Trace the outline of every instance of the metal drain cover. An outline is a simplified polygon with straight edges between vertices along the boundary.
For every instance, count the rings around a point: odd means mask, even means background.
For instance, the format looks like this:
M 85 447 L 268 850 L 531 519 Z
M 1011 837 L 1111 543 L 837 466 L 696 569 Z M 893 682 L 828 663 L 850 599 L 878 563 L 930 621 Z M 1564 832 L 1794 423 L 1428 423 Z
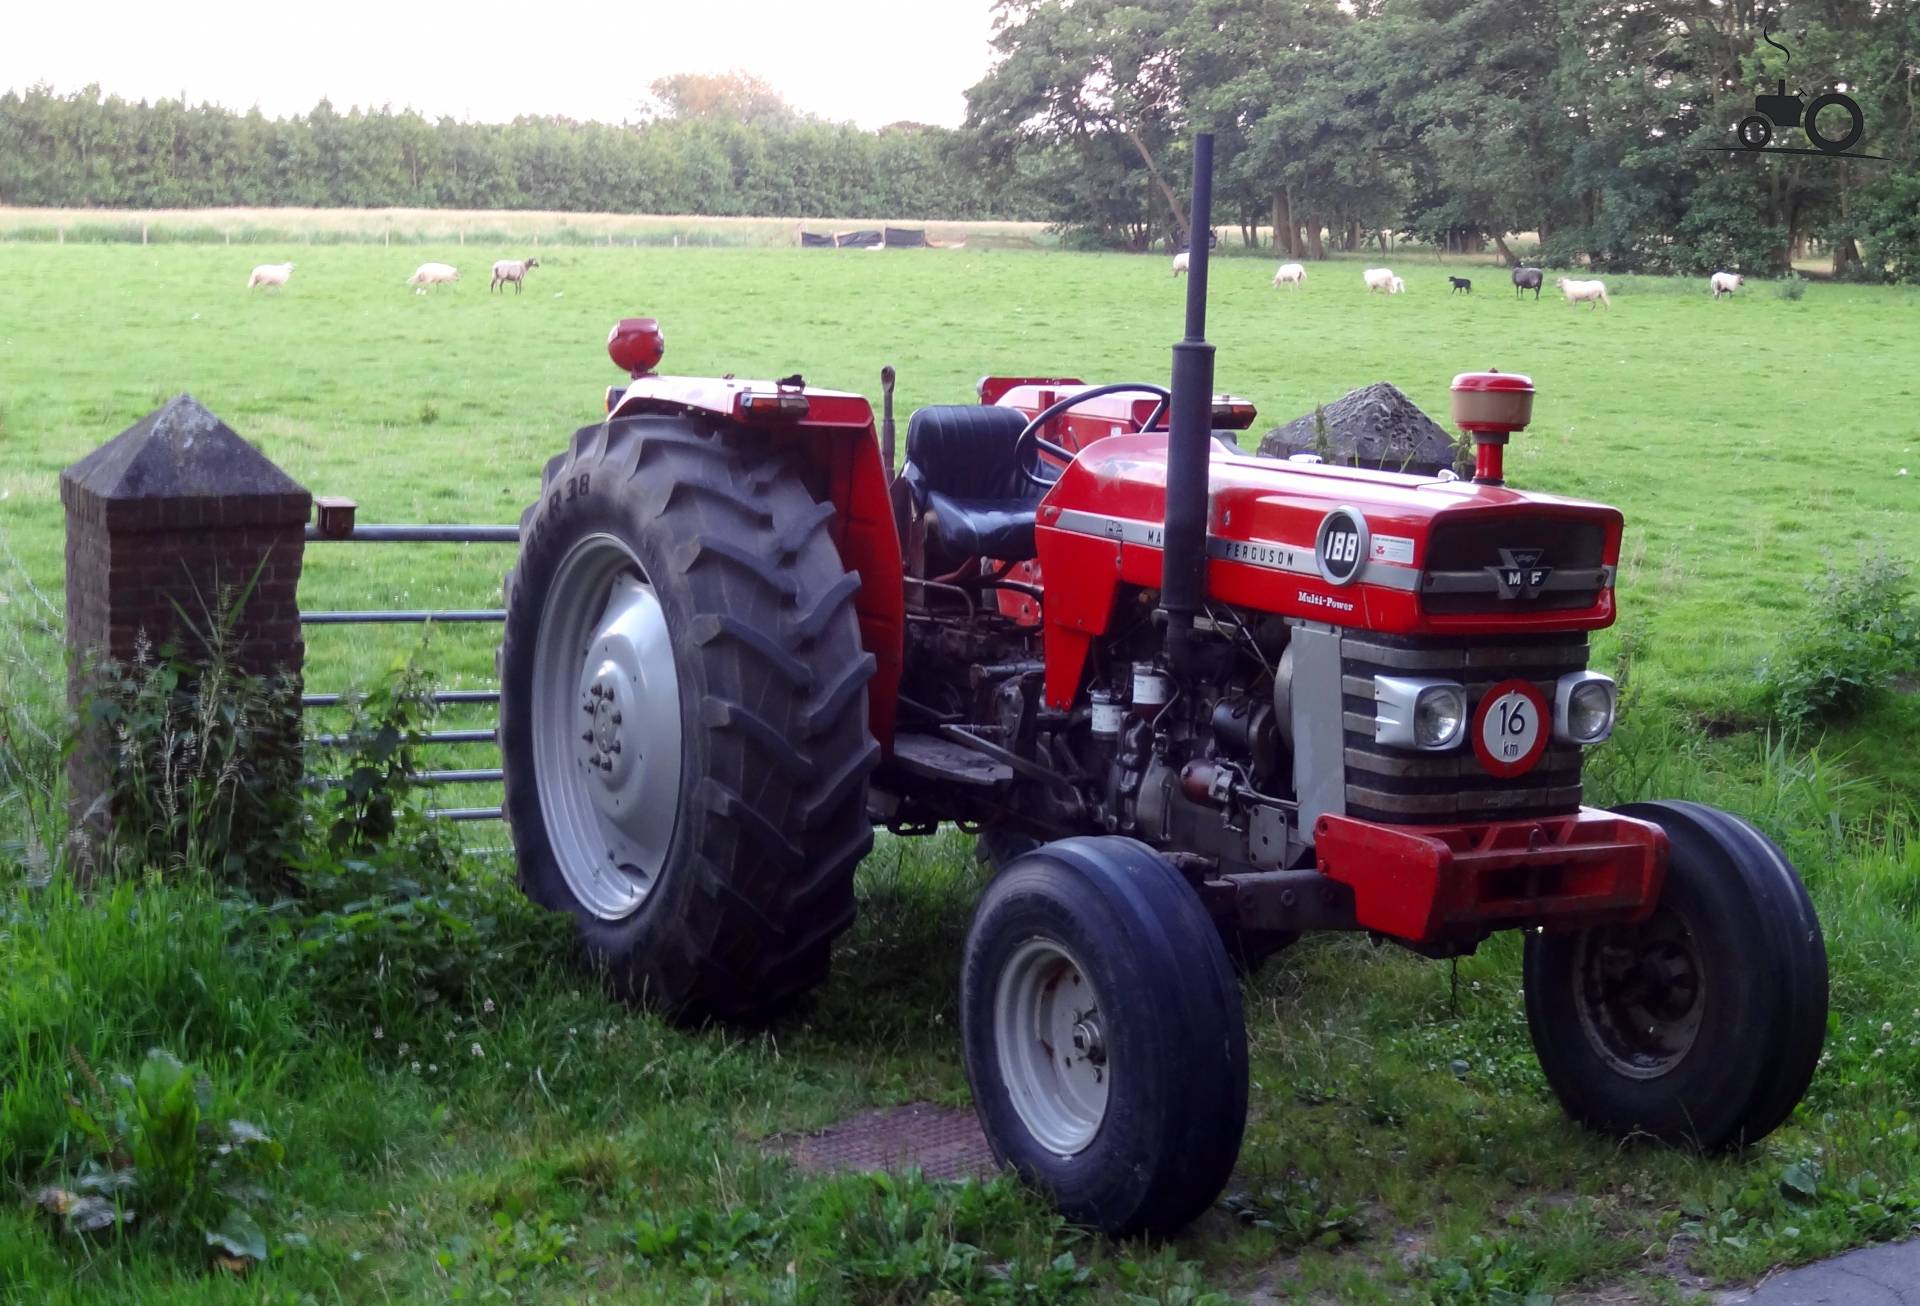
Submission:
M 946 1108 L 922 1103 L 860 1112 L 820 1132 L 803 1135 L 776 1135 L 764 1143 L 769 1151 L 788 1156 L 800 1169 L 816 1173 L 920 1170 L 927 1179 L 944 1180 L 991 1174 L 998 1168 L 971 1108 Z

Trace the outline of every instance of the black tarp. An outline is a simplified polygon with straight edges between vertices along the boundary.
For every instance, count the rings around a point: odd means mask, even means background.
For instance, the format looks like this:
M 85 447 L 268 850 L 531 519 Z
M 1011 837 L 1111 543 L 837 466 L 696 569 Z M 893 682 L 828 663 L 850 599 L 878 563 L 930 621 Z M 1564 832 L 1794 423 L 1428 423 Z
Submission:
M 859 230 L 835 234 L 835 242 L 839 248 L 868 248 L 884 245 L 884 233 L 879 230 Z
M 884 242 L 888 248 L 899 247 L 926 247 L 928 243 L 925 231 L 921 229 L 907 229 L 888 226 L 884 231 Z
M 820 234 L 802 230 L 800 234 L 800 243 L 802 247 L 815 247 L 832 248 L 836 242 L 831 234 Z

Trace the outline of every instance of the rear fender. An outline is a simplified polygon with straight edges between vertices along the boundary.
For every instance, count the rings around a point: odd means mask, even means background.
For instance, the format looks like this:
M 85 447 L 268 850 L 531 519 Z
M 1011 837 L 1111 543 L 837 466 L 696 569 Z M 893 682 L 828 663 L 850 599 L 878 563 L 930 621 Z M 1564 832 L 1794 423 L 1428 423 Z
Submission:
M 829 529 L 844 567 L 860 581 L 855 603 L 863 647 L 875 656 L 876 672 L 869 684 L 869 727 L 877 742 L 890 754 L 903 657 L 904 611 L 902 560 L 870 404 L 863 396 L 809 387 L 789 387 L 768 381 L 650 376 L 636 378 L 612 403 L 608 419 L 645 414 L 704 415 L 760 430 L 798 458 L 811 496 L 835 509 Z

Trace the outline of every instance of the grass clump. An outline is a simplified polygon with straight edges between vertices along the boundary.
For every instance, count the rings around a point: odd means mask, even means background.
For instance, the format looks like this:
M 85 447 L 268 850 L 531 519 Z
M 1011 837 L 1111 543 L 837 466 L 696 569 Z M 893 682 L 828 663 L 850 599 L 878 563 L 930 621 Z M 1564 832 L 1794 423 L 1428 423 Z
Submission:
M 1845 574 L 1830 565 L 1824 582 L 1816 591 L 1809 611 L 1789 633 L 1779 654 L 1767 661 L 1762 678 L 1769 699 L 1781 720 L 1796 726 L 1856 716 L 1883 691 L 1894 677 L 1920 669 L 1920 605 L 1915 604 L 1911 566 L 1881 550 L 1865 555 L 1857 571 Z

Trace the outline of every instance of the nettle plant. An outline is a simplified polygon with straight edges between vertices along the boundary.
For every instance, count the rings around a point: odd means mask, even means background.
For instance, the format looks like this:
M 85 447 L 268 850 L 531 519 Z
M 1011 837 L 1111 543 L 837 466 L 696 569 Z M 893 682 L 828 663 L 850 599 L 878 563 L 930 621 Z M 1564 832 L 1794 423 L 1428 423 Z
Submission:
M 299 702 L 297 684 L 288 676 L 251 674 L 239 662 L 233 633 L 249 588 L 197 623 L 181 612 L 185 634 L 158 646 L 142 637 L 131 661 L 101 666 L 88 712 L 111 732 L 110 798 L 114 832 L 113 867 L 121 871 L 172 873 L 202 868 L 245 887 L 266 887 L 279 880 L 297 841 L 300 811 Z
M 1845 574 L 1831 564 L 1805 618 L 1787 637 L 1779 654 L 1767 661 L 1761 676 L 1779 717 L 1793 725 L 1857 715 L 1896 677 L 1920 671 L 1920 606 L 1914 598 L 1911 566 L 1882 550 L 1864 555 L 1857 571 Z
M 266 1241 L 254 1213 L 270 1197 L 267 1181 L 280 1166 L 283 1149 L 258 1126 L 227 1113 L 207 1077 L 164 1050 L 153 1049 L 133 1075 L 115 1075 L 110 1089 L 76 1051 L 69 1053 L 86 1096 L 68 1098 L 70 1120 L 87 1145 L 87 1157 L 70 1181 L 45 1187 L 36 1194 L 36 1202 L 75 1238 L 130 1231 L 185 1247 L 202 1246 L 234 1270 L 267 1257 Z

